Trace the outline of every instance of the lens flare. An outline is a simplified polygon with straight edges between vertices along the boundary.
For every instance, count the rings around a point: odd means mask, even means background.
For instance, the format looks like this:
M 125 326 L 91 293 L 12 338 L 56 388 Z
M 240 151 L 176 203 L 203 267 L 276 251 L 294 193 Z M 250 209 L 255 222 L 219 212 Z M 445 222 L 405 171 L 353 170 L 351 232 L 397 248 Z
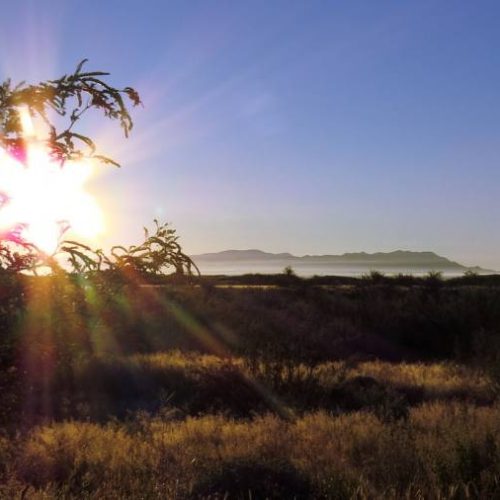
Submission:
M 38 138 L 29 111 L 25 108 L 19 109 L 26 147 L 24 162 L 19 160 L 0 147 L 0 239 L 14 240 L 35 245 L 41 251 L 50 255 L 56 251 L 62 234 L 70 228 L 78 236 L 85 238 L 96 237 L 103 229 L 103 218 L 101 210 L 94 198 L 83 188 L 92 173 L 92 165 L 87 161 L 69 161 L 63 164 L 53 159 L 46 144 Z

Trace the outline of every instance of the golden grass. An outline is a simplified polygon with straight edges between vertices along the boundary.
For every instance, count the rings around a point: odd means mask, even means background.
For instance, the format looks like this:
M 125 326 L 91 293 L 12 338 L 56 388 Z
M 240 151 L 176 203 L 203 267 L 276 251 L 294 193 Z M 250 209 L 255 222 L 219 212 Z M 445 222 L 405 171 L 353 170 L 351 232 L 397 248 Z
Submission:
M 418 388 L 422 390 L 424 399 L 435 399 L 472 396 L 476 399 L 491 400 L 491 381 L 488 376 L 476 371 L 458 364 L 445 362 L 437 363 L 393 363 L 381 361 L 373 361 L 359 363 L 352 367 L 345 367 L 345 374 L 348 379 L 357 376 L 367 376 L 375 378 L 380 382 L 395 387 Z M 345 365 L 344 361 L 320 364 L 315 371 L 316 375 L 324 384 L 328 384 Z
M 70 422 L 39 427 L 18 443 L 17 460 L 10 471 L 11 487 L 18 491 L 25 484 L 33 484 L 31 498 L 42 498 L 49 492 L 65 490 L 70 495 L 79 496 L 84 490 L 91 498 L 112 498 L 155 497 L 155 492 L 163 491 L 168 498 L 184 498 L 203 475 L 220 465 L 242 458 L 262 462 L 279 459 L 289 462 L 308 478 L 321 492 L 331 484 L 342 484 L 345 492 L 359 497 L 395 497 L 409 491 L 413 499 L 419 490 L 425 496 L 449 498 L 452 488 L 468 486 L 479 491 L 491 491 L 495 484 L 500 488 L 500 407 L 474 407 L 461 404 L 428 403 L 411 410 L 408 423 L 383 423 L 370 413 L 359 412 L 337 416 L 321 412 L 311 413 L 293 422 L 286 422 L 270 414 L 247 421 L 237 421 L 214 415 L 175 421 L 144 417 L 129 425 L 113 423 L 102 425 L 78 422 Z
M 149 354 L 136 354 L 127 358 L 132 365 L 146 369 L 159 370 L 172 367 L 186 369 L 201 369 L 199 368 L 215 369 L 220 368 L 227 360 L 214 355 L 201 354 L 194 352 L 182 352 L 178 350 L 174 350 L 166 352 L 161 352 Z M 242 365 L 242 358 L 232 358 L 231 361 L 235 364 Z
M 330 387 L 341 379 L 347 380 L 360 376 L 368 376 L 387 386 L 404 389 L 418 389 L 421 393 L 421 400 L 458 399 L 472 399 L 482 401 L 489 401 L 493 399 L 491 380 L 488 376 L 476 370 L 452 362 L 428 363 L 395 363 L 380 361 L 363 362 L 352 364 L 341 361 L 320 364 L 312 369 L 302 364 L 293 364 L 293 375 L 297 378 L 313 377 L 321 386 Z M 176 350 L 149 354 L 138 354 L 120 359 L 132 369 L 136 369 L 146 372 L 159 372 L 163 370 L 175 368 L 187 372 L 193 371 L 217 370 L 229 363 L 245 372 L 245 359 L 236 357 L 227 358 L 190 352 L 186 353 Z M 277 366 L 282 378 L 287 378 L 289 365 Z M 261 363 L 256 374 L 265 376 L 266 369 Z

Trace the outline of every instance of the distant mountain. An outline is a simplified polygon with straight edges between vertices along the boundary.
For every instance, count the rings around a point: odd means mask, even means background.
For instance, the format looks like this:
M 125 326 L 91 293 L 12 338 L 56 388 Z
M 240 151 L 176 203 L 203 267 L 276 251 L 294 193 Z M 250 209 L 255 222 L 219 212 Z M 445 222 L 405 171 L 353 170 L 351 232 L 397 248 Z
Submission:
M 302 257 L 296 257 L 289 253 L 277 253 L 279 254 L 269 253 L 255 249 L 250 249 L 248 250 L 229 250 L 213 253 L 209 253 L 191 256 L 196 261 L 200 260 L 207 261 L 251 261 L 264 260 L 268 261 L 271 260 L 294 259 L 299 259 Z
M 405 269 L 409 272 L 416 270 L 420 272 L 427 270 L 431 270 L 447 272 L 459 272 L 472 271 L 480 273 L 492 273 L 496 272 L 476 267 L 468 267 L 453 261 L 429 251 L 422 252 L 399 250 L 387 252 L 368 253 L 364 252 L 354 253 L 345 253 L 341 255 L 313 255 L 295 256 L 289 253 L 270 253 L 255 249 L 246 250 L 229 250 L 213 253 L 208 253 L 192 256 L 193 260 L 202 268 L 206 266 L 210 267 L 228 265 L 236 265 L 242 269 L 248 267 L 250 272 L 259 272 L 259 268 L 269 272 L 269 266 L 274 268 L 278 265 L 283 267 L 288 265 L 313 267 L 320 266 L 324 269 L 331 268 L 334 273 L 336 268 L 353 266 L 357 269 L 363 270 Z

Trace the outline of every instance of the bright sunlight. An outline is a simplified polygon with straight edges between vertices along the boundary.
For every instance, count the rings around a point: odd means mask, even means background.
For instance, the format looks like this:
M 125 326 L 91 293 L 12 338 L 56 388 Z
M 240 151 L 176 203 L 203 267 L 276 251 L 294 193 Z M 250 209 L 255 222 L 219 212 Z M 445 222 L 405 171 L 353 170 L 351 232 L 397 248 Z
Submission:
M 89 161 L 68 161 L 63 165 L 52 157 L 45 143 L 37 134 L 28 109 L 23 107 L 19 109 L 25 143 L 25 159 L 17 158 L 0 147 L 0 184 L 3 190 L 0 194 L 0 234 L 9 239 L 23 243 L 33 244 L 41 251 L 50 255 L 56 251 L 62 234 L 70 228 L 75 235 L 85 238 L 92 238 L 103 231 L 103 218 L 101 210 L 96 201 L 84 188 L 85 182 L 89 179 L 93 168 Z

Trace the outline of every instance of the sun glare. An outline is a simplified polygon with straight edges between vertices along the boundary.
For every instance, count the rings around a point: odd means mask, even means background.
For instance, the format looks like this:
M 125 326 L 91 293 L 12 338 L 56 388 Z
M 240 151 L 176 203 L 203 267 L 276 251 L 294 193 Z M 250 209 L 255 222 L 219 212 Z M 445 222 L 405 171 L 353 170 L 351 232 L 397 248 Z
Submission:
M 0 147 L 0 235 L 8 239 L 15 239 L 35 245 L 38 249 L 47 254 L 52 254 L 56 251 L 62 234 L 69 229 L 76 235 L 88 239 L 96 236 L 103 230 L 103 218 L 102 213 L 95 199 L 83 188 L 92 173 L 92 166 L 89 161 L 69 161 L 62 165 L 53 159 L 46 145 L 38 137 L 29 112 L 26 108 L 20 108 L 20 114 L 26 145 L 26 159 L 23 163 Z

